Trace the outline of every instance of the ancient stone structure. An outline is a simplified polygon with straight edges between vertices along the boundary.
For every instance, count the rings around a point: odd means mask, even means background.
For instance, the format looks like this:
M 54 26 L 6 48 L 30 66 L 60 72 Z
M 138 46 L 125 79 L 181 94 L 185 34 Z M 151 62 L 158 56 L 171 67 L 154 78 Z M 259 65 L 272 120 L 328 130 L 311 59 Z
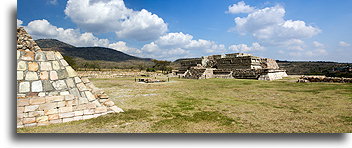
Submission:
M 92 118 L 100 116 L 108 113 L 117 112 L 123 112 L 123 110 L 114 105 L 114 102 L 110 100 L 103 90 L 97 88 L 85 77 L 79 77 L 73 68 L 67 63 L 59 52 L 49 51 L 42 51 L 27 32 L 21 27 L 17 29 L 17 127 L 35 126 L 46 125 L 53 123 L 59 123 Z
M 302 76 L 297 82 L 305 83 L 310 82 L 325 82 L 342 83 L 352 83 L 352 78 L 348 78 L 334 77 L 318 76 Z
M 209 56 L 205 56 L 201 58 L 185 59 L 180 61 L 181 66 L 178 70 L 173 72 L 174 75 L 178 75 L 180 77 L 195 79 L 214 78 L 242 78 L 264 80 L 271 80 L 280 79 L 283 77 L 287 76 L 286 71 L 278 68 L 279 67 L 275 60 L 266 58 L 262 58 L 254 56 L 244 53 L 233 53 L 235 54 L 217 55 Z

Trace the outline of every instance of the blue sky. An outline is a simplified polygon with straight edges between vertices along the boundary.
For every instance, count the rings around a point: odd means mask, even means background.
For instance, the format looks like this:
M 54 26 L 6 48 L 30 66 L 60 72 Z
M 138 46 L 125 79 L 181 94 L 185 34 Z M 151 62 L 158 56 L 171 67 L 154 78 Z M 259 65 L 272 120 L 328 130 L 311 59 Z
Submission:
M 180 58 L 239 52 L 251 53 L 258 56 L 284 60 L 314 60 L 348 62 L 352 62 L 352 31 L 351 27 L 352 21 L 352 1 L 348 0 L 335 1 L 331 0 L 289 0 L 270 0 L 266 1 L 242 0 L 123 0 L 75 0 L 71 1 L 53 0 L 18 0 L 17 11 L 18 26 L 24 26 L 35 39 L 44 38 L 55 38 L 76 46 L 98 46 L 107 47 L 140 57 L 149 57 L 159 59 L 173 60 Z

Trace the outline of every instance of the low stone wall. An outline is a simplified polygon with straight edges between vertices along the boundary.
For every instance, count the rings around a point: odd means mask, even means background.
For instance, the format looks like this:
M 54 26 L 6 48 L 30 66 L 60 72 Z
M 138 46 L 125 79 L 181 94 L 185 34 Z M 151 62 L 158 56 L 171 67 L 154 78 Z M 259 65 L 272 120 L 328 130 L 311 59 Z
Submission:
M 233 75 L 234 78 L 245 79 L 258 79 L 261 74 L 262 72 L 263 74 L 263 70 L 259 69 L 238 69 L 234 70 L 232 75 Z
M 128 77 L 133 77 L 143 75 L 153 75 L 156 73 L 148 72 L 136 72 L 130 71 L 132 72 L 120 71 L 77 71 L 77 72 L 79 76 L 83 76 L 91 78 L 111 78 Z
M 317 76 L 303 76 L 296 82 L 303 82 L 301 83 L 310 82 L 326 82 L 343 83 L 352 83 L 352 78 L 345 78 L 333 77 Z

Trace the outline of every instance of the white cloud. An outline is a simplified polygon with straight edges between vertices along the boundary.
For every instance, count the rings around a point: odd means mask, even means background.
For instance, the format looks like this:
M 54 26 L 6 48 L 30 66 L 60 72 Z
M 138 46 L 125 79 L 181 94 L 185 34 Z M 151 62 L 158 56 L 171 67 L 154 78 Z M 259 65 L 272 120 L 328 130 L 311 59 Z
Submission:
M 261 42 L 268 45 L 277 45 L 281 46 L 291 42 L 293 42 L 307 38 L 309 38 L 321 32 L 321 30 L 315 27 L 308 25 L 303 21 L 297 20 L 298 21 L 288 20 L 284 19 L 286 11 L 282 6 L 278 5 L 272 7 L 268 7 L 261 9 L 256 10 L 249 14 L 245 17 L 239 17 L 235 18 L 235 22 L 236 26 L 235 29 L 242 35 L 250 34 Z
M 317 48 L 325 48 L 325 45 L 317 41 L 314 41 L 313 44 L 314 47 Z
M 142 51 L 136 48 L 132 48 L 127 46 L 126 43 L 127 42 L 119 41 L 108 45 L 108 47 L 122 52 L 134 55 L 140 54 L 141 52 Z
M 164 34 L 167 30 L 167 25 L 162 18 L 159 17 L 155 14 L 153 14 L 144 9 L 140 11 L 135 11 L 126 7 L 123 0 L 69 0 L 65 10 L 65 14 L 75 23 L 81 28 L 90 32 L 96 33 L 107 32 L 115 32 L 118 38 L 135 39 L 133 40 L 144 41 L 153 40 Z
M 22 25 L 23 23 L 24 22 L 18 19 L 17 20 L 17 27 L 23 26 Z
M 56 0 L 49 0 L 49 4 L 53 5 L 57 5 L 58 3 L 58 1 Z
M 251 44 L 253 45 L 249 47 L 249 46 L 245 44 L 231 45 L 229 47 L 230 50 L 236 52 L 242 52 L 246 53 L 254 51 L 261 51 L 265 49 L 264 47 L 259 44 L 259 43 L 256 42 Z
M 343 41 L 340 41 L 339 44 L 339 46 L 344 47 L 348 47 L 352 45 L 348 43 Z
M 220 51 L 225 49 L 225 46 L 222 44 L 218 44 L 213 41 L 206 40 L 202 39 L 194 40 L 192 35 L 186 34 L 180 32 L 178 33 L 169 33 L 165 35 L 160 37 L 155 41 L 145 45 L 141 48 L 142 52 L 142 53 L 146 54 L 150 57 L 155 58 L 160 58 L 165 59 L 172 58 L 174 59 L 178 57 L 184 57 L 188 54 L 194 51 L 203 51 L 209 53 Z
M 249 13 L 254 11 L 256 9 L 248 5 L 246 5 L 244 1 L 241 1 L 236 4 L 230 5 L 228 8 L 227 14 L 228 13 L 236 14 L 241 13 Z

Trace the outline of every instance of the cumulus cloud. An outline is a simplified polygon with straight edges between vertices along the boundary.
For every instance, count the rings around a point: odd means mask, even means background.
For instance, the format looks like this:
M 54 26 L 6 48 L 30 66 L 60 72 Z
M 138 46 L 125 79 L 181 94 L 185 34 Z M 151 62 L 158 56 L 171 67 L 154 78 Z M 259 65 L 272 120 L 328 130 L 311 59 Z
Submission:
M 126 43 L 127 42 L 119 41 L 108 45 L 108 47 L 122 52 L 127 53 L 134 55 L 140 54 L 141 52 L 142 51 L 136 48 L 132 48 L 127 46 Z
M 22 25 L 23 23 L 24 22 L 18 19 L 17 20 L 17 27 L 23 26 Z
M 248 5 L 246 5 L 244 1 L 241 1 L 236 4 L 230 5 L 228 8 L 227 14 L 228 13 L 236 14 L 241 13 L 249 13 L 254 11 L 255 9 L 255 8 Z
M 172 57 L 172 58 L 181 57 L 185 56 L 185 54 L 189 54 L 193 51 L 203 51 L 208 53 L 212 53 L 220 50 L 224 50 L 225 46 L 222 44 L 218 44 L 213 41 L 206 40 L 202 39 L 194 40 L 192 35 L 186 34 L 185 34 L 181 32 L 177 33 L 169 33 L 165 35 L 160 37 L 155 41 L 145 45 L 141 48 L 142 52 L 148 54 L 148 56 L 155 58 L 161 58 L 166 59 Z
M 314 41 L 313 44 L 314 47 L 317 48 L 325 48 L 325 45 L 317 41 Z
M 245 44 L 231 45 L 229 47 L 230 50 L 236 52 L 243 52 L 247 53 L 245 52 L 261 51 L 265 49 L 264 47 L 259 44 L 260 43 L 254 42 L 256 43 L 252 43 L 252 46 L 249 46 Z
M 242 35 L 248 34 L 254 37 L 261 42 L 267 45 L 286 46 L 291 43 L 300 40 L 312 37 L 322 31 L 319 28 L 308 25 L 303 21 L 297 20 L 285 20 L 285 15 L 286 11 L 281 5 L 275 5 L 277 6 L 262 8 L 264 9 L 257 9 L 250 13 L 245 17 L 236 17 L 234 20 L 236 25 L 235 30 Z
M 52 5 L 57 5 L 58 3 L 58 1 L 56 0 L 49 0 L 48 3 Z
M 352 45 L 348 43 L 343 41 L 340 41 L 339 44 L 339 46 L 344 47 L 348 47 Z
M 166 24 L 163 19 L 152 13 L 144 9 L 140 11 L 135 11 L 126 7 L 123 0 L 69 0 L 65 10 L 65 14 L 75 23 L 81 28 L 90 32 L 97 33 L 111 32 L 115 32 L 118 38 L 135 39 L 133 40 L 144 41 L 153 40 L 164 34 L 168 29 Z

